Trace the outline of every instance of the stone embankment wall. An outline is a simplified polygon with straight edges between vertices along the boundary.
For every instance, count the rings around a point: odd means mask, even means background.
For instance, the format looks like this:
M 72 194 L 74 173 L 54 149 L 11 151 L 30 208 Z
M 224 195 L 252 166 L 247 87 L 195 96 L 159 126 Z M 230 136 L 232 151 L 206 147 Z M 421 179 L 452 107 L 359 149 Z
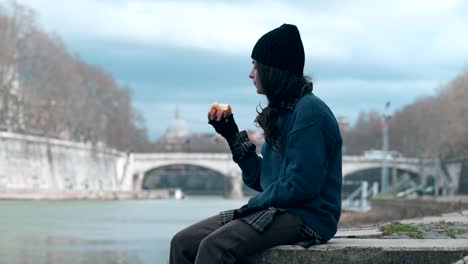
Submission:
M 11 191 L 17 190 L 84 191 L 90 190 L 99 191 L 119 190 L 119 175 L 123 175 L 123 171 L 126 154 L 97 145 L 78 143 L 40 137 L 0 132 L 0 190 Z

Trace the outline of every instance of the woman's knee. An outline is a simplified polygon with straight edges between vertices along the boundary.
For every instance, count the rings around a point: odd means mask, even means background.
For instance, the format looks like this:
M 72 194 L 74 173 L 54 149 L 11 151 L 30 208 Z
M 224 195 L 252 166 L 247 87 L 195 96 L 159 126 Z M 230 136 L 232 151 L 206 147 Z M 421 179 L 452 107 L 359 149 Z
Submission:
M 195 263 L 202 263 L 208 259 L 212 260 L 216 262 L 219 262 L 221 256 L 224 255 L 223 249 L 220 245 L 215 236 L 208 236 L 202 240 L 199 247 L 197 255 L 197 261 L 199 261 Z
M 188 227 L 180 231 L 173 236 L 170 243 L 171 247 L 176 247 L 189 252 L 195 251 L 195 254 L 198 248 L 200 241 L 217 229 L 221 225 L 220 220 L 218 215 L 213 217 L 209 218 Z
M 221 248 L 220 245 L 219 240 L 216 235 L 212 235 L 205 237 L 201 242 L 199 248 L 199 250 L 208 250 L 210 251 L 216 248 L 220 249 Z
M 193 239 L 190 238 L 190 236 L 186 230 L 182 230 L 174 235 L 171 240 L 170 245 L 171 245 L 171 249 L 176 249 L 183 250 L 189 248 L 190 248 L 190 244 L 193 243 Z
M 234 263 L 237 259 L 236 253 L 234 249 L 235 247 L 230 241 L 227 237 L 224 237 L 220 234 L 216 233 L 208 236 L 201 241 L 198 251 L 197 256 L 197 263 L 210 263 L 207 261 L 211 261 L 213 263 L 220 263 L 218 262 L 227 263 Z

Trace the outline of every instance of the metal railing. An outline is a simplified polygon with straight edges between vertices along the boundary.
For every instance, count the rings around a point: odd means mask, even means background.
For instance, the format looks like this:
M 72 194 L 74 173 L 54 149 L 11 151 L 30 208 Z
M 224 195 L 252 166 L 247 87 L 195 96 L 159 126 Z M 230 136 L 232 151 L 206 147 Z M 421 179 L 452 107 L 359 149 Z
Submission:
M 355 182 L 350 181 L 343 182 L 343 186 L 357 186 L 357 188 L 349 194 L 346 198 L 342 200 L 342 209 L 345 211 L 350 211 L 365 212 L 371 210 L 371 205 L 369 201 L 369 198 L 371 195 L 374 196 L 378 194 L 378 183 L 374 182 L 374 183 L 369 189 L 369 185 L 367 181 Z

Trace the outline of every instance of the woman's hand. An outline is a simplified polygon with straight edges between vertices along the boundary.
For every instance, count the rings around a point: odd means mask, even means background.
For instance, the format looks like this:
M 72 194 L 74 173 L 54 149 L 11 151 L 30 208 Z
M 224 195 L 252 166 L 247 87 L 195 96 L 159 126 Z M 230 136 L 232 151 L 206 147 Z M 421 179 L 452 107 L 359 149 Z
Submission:
M 212 125 L 215 129 L 216 132 L 221 135 L 225 138 L 232 138 L 235 134 L 239 133 L 239 130 L 237 124 L 236 124 L 232 113 L 230 114 L 226 117 L 226 112 L 221 113 L 223 114 L 217 115 L 217 109 L 212 107 L 208 113 L 208 123 Z
M 210 109 L 210 113 L 213 112 L 211 118 L 209 115 L 209 118 L 210 120 L 216 117 L 216 120 L 219 121 L 224 117 L 225 118 L 232 114 L 232 109 L 230 105 L 228 104 L 221 104 L 217 102 L 215 102 L 211 105 Z M 216 111 L 211 111 L 214 109 Z

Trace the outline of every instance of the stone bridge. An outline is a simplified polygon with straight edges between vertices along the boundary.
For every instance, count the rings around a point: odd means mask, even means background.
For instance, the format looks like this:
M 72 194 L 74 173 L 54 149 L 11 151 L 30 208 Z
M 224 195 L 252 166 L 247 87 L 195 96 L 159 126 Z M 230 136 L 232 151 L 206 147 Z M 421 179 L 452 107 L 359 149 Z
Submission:
M 369 158 L 362 156 L 343 156 L 343 161 L 342 165 L 343 177 L 345 177 L 351 174 L 364 170 L 373 169 L 377 169 L 381 168 L 383 163 L 383 159 Z M 420 165 L 418 159 L 410 158 L 393 158 L 388 160 L 388 165 L 390 168 L 410 172 L 415 174 L 419 174 L 420 170 Z
M 129 154 L 126 163 L 125 174 L 122 183 L 122 188 L 126 189 L 139 190 L 141 189 L 145 173 L 158 168 L 173 165 L 192 165 L 215 171 L 226 177 L 230 182 L 231 189 L 226 194 L 227 197 L 242 197 L 242 187 L 241 170 L 232 160 L 231 154 L 225 153 L 157 153 L 141 154 L 136 153 Z M 360 156 L 343 156 L 343 177 L 346 178 L 347 176 L 360 171 L 382 167 L 382 159 L 368 158 Z M 396 159 L 391 159 L 388 163 L 391 168 L 409 172 L 418 175 L 420 172 L 420 164 L 418 159 L 406 158 L 400 158 Z
M 136 191 L 141 190 L 145 173 L 155 169 L 173 165 L 192 165 L 214 171 L 226 177 L 230 182 L 231 187 L 229 191 L 225 196 L 230 197 L 242 197 L 242 185 L 241 172 L 237 164 L 232 161 L 232 155 L 225 153 L 161 153 L 143 154 L 133 153 L 128 155 L 124 170 L 125 174 L 122 183 L 122 188 L 134 190 Z
M 214 171 L 226 177 L 230 186 L 225 196 L 232 197 L 242 196 L 242 187 L 241 172 L 238 166 L 232 160 L 231 153 L 126 153 L 109 149 L 102 145 L 96 145 L 4 132 L 0 132 L 0 190 L 65 191 L 121 191 L 128 192 L 141 190 L 145 174 L 155 169 L 173 165 L 191 165 Z M 421 175 L 421 183 L 431 174 L 451 185 L 452 194 L 458 190 L 459 182 L 463 162 L 456 162 L 442 166 L 430 160 L 421 165 L 417 159 L 407 158 L 390 159 L 389 166 L 395 170 L 405 171 L 417 175 Z M 345 178 L 353 173 L 370 169 L 381 168 L 383 160 L 367 158 L 360 156 L 343 156 L 343 174 Z

